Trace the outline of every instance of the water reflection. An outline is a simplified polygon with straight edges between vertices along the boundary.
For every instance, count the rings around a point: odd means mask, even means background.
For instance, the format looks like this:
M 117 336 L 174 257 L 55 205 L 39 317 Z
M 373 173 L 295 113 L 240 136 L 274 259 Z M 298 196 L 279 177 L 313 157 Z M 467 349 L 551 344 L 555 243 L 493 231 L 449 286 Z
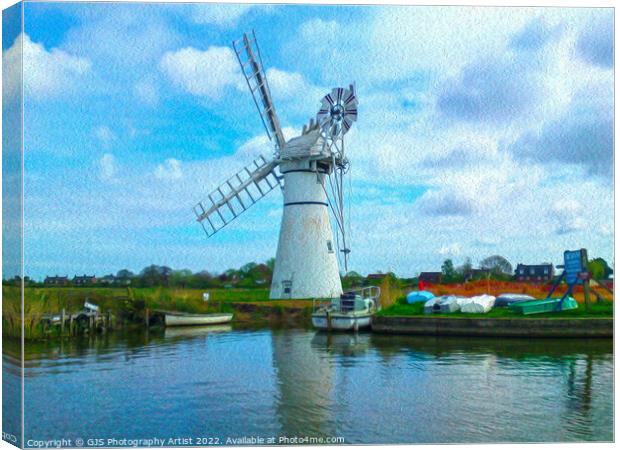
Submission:
M 27 435 L 39 438 L 71 437 L 97 423 L 102 432 L 126 437 L 200 435 L 227 437 L 250 436 L 342 436 L 351 443 L 472 442 L 612 440 L 613 351 L 611 340 L 550 340 L 442 338 L 356 334 L 331 334 L 295 329 L 236 330 L 228 326 L 171 329 L 147 333 L 117 333 L 80 340 L 28 343 L 26 350 L 26 407 L 30 413 L 26 418 Z M 9 383 L 20 378 L 7 357 L 4 371 Z M 54 415 L 48 414 L 48 404 L 56 405 Z
M 232 325 L 211 325 L 209 326 L 199 326 L 195 327 L 191 326 L 183 327 L 171 327 L 165 328 L 164 335 L 165 339 L 179 339 L 186 338 L 205 337 L 214 333 L 232 332 Z

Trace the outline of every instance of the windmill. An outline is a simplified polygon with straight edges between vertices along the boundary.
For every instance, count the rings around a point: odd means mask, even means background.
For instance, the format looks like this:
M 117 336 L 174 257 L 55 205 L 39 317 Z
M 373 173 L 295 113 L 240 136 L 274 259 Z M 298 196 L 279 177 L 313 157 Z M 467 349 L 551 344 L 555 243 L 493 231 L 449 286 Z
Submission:
M 343 138 L 357 118 L 357 100 L 353 84 L 346 88 L 335 88 L 322 99 L 319 111 L 303 128 L 301 135 L 286 141 L 284 137 L 271 95 L 255 33 L 251 32 L 232 44 L 267 135 L 275 146 L 273 158 L 261 156 L 225 181 L 208 195 L 206 200 L 195 205 L 194 211 L 207 236 L 211 237 L 275 188 L 280 187 L 283 193 L 283 212 L 270 295 L 271 299 L 290 298 L 334 298 L 342 293 L 338 264 L 340 253 L 346 270 L 349 251 L 346 240 L 344 192 L 344 176 L 348 171 L 349 163 L 345 155 Z M 330 209 L 335 220 L 336 242 L 334 242 L 330 218 Z

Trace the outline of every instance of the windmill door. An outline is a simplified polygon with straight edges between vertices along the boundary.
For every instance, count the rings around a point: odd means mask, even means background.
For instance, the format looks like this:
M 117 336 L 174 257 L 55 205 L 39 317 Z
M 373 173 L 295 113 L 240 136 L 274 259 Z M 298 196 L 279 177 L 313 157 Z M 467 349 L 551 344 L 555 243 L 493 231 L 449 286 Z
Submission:
M 282 283 L 283 290 L 282 294 L 282 298 L 289 299 L 291 298 L 292 292 L 292 280 L 283 280 Z

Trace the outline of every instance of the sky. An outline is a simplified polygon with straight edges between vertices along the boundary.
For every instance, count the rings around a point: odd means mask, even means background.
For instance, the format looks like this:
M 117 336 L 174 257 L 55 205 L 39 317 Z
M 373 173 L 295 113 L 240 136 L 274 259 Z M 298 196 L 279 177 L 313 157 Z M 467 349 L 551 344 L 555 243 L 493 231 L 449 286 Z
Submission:
M 215 272 L 275 257 L 283 196 L 276 189 L 213 238 L 206 238 L 191 209 L 215 187 L 258 156 L 273 154 L 230 44 L 252 28 L 256 32 L 280 122 L 288 139 L 300 133 L 303 124 L 318 111 L 321 98 L 333 88 L 355 82 L 359 99 L 359 118 L 345 140 L 351 166 L 349 195 L 350 269 L 363 273 L 392 270 L 403 277 L 438 269 L 447 257 L 459 265 L 469 256 L 475 265 L 486 256 L 499 254 L 516 263 L 561 262 L 564 249 L 588 248 L 590 255 L 613 260 L 613 10 L 609 8 L 503 8 L 477 7 L 88 3 L 25 3 L 24 30 L 5 25 L 3 32 L 3 65 L 18 62 L 22 45 L 24 69 L 24 149 L 25 273 L 37 279 L 52 274 L 113 273 L 125 267 L 137 271 L 150 264 Z M 19 99 L 20 78 L 13 76 L 4 79 L 4 113 Z

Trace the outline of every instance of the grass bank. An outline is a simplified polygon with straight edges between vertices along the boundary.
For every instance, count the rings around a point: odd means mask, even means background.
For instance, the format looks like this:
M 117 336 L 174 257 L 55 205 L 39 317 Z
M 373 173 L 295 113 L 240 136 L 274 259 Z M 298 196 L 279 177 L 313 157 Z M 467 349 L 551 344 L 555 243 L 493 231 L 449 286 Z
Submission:
M 609 301 L 591 304 L 588 311 L 583 303 L 579 303 L 577 309 L 555 312 L 544 313 L 525 316 L 515 312 L 508 308 L 494 308 L 489 312 L 485 314 L 470 314 L 459 312 L 444 314 L 424 314 L 424 302 L 419 302 L 412 304 L 406 303 L 405 297 L 401 297 L 391 306 L 380 311 L 378 315 L 382 317 L 401 317 L 452 318 L 513 318 L 531 319 L 550 318 L 608 318 L 613 317 L 613 302 Z
M 149 288 L 104 288 L 47 287 L 43 288 L 26 288 L 24 292 L 24 309 L 23 313 L 24 337 L 28 340 L 54 336 L 45 333 L 41 321 L 45 315 L 59 313 L 64 309 L 68 315 L 83 310 L 84 302 L 88 301 L 99 306 L 101 313 L 112 313 L 119 327 L 141 326 L 144 322 L 146 310 L 166 310 L 193 313 L 236 312 L 239 305 L 258 305 L 250 310 L 241 311 L 239 316 L 249 321 L 266 314 L 282 315 L 290 308 L 301 308 L 312 305 L 311 301 L 302 300 L 286 301 L 269 301 L 269 289 L 263 289 L 173 289 L 161 287 Z M 16 338 L 21 336 L 22 319 L 21 308 L 21 292 L 19 287 L 3 286 L 3 335 Z M 203 292 L 209 292 L 209 302 L 203 302 Z

